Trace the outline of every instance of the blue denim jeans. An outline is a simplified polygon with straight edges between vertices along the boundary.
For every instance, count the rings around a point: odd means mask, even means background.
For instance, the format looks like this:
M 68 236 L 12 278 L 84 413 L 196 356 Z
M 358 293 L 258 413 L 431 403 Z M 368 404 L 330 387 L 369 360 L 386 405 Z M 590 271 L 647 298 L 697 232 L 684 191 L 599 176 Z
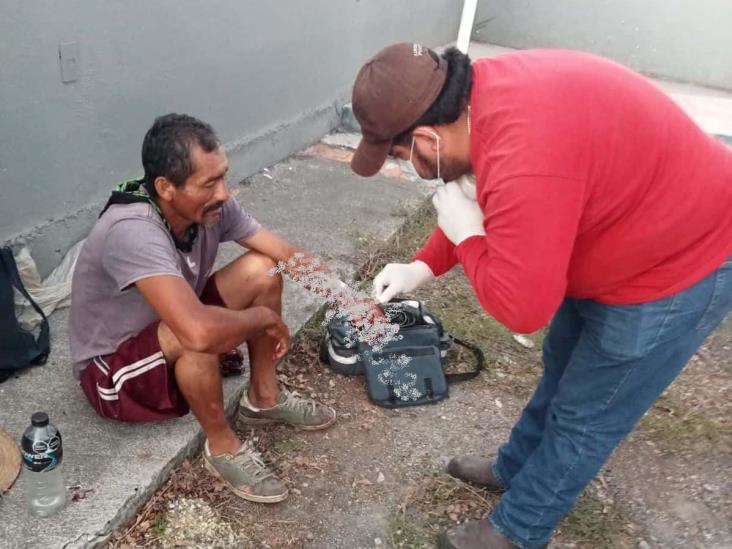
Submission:
M 517 545 L 526 548 L 538 547 L 548 542 L 556 525 L 571 509 L 582 490 L 593 479 L 614 450 L 653 403 L 675 378 L 702 343 L 732 308 L 732 261 L 731 257 L 724 265 L 693 287 L 665 299 L 634 305 L 610 306 L 587 300 L 566 299 L 552 321 L 543 348 L 544 372 L 535 392 L 512 431 L 508 442 L 500 448 L 493 471 L 508 489 L 489 518 L 494 526 Z

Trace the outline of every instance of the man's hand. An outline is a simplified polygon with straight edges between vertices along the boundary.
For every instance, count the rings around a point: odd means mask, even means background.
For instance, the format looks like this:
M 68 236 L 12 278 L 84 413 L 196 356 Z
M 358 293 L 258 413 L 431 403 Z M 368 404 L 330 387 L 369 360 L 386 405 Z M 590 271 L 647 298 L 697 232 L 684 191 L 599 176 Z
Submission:
M 451 182 L 438 189 L 432 200 L 438 215 L 438 225 L 449 240 L 456 246 L 469 237 L 477 235 L 486 236 L 483 226 L 484 216 L 477 202 L 470 200 L 456 183 Z
M 265 307 L 256 307 L 257 313 L 263 326 L 263 330 L 268 336 L 274 340 L 273 359 L 275 363 L 282 359 L 288 351 L 290 347 L 290 334 L 287 326 L 279 315 L 270 309 Z
M 273 361 L 276 363 L 284 357 L 288 351 L 290 346 L 290 336 L 288 327 L 280 320 L 278 322 L 265 330 L 266 334 L 275 340 L 275 345 L 273 353 Z
M 375 299 L 380 303 L 386 303 L 394 297 L 399 294 L 412 292 L 424 284 L 435 278 L 429 267 L 423 261 L 415 261 L 409 264 L 389 264 L 375 277 L 373 285 L 373 294 Z

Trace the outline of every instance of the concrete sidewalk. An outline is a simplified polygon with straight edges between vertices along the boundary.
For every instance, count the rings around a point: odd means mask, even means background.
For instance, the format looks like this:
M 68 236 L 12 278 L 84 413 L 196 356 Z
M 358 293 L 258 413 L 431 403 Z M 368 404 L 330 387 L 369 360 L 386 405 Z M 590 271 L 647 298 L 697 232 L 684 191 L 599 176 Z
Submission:
M 51 315 L 52 355 L 45 366 L 32 369 L 0 385 L 0 427 L 18 441 L 34 410 L 45 410 L 62 433 L 64 442 L 63 476 L 69 489 L 69 504 L 59 515 L 42 521 L 28 516 L 24 505 L 22 477 L 0 502 L 0 547 L 75 547 L 94 546 L 105 540 L 113 529 L 125 523 L 160 485 L 175 466 L 197 449 L 201 442 L 198 426 L 192 416 L 158 424 L 122 424 L 100 418 L 91 409 L 72 376 L 68 345 L 68 309 Z M 350 153 L 344 150 L 320 145 L 307 154 L 293 157 L 238 184 L 232 183 L 233 194 L 262 223 L 296 244 L 320 254 L 342 273 L 345 280 L 351 279 L 356 265 L 358 240 L 366 235 L 386 239 L 401 223 L 407 206 L 421 201 L 427 189 L 404 178 L 396 165 L 391 166 L 389 175 L 366 180 L 354 175 L 345 161 Z M 293 334 L 318 308 L 320 303 L 298 287 L 288 283 L 285 295 L 285 318 Z M 226 396 L 231 407 L 235 406 L 242 378 L 226 380 Z M 226 244 L 220 251 L 218 262 L 223 265 L 242 252 L 236 244 Z

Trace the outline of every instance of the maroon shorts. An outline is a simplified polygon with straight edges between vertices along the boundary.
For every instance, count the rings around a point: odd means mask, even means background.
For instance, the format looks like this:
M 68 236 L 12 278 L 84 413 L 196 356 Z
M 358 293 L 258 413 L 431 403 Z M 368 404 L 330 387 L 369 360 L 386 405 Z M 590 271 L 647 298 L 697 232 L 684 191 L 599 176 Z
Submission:
M 94 357 L 82 371 L 80 382 L 87 399 L 99 415 L 127 422 L 146 421 L 156 421 L 180 417 L 188 413 L 189 408 L 176 383 L 172 364 L 166 362 L 158 338 L 158 321 L 144 328 L 138 335 L 125 341 L 111 354 Z M 200 297 L 202 302 L 209 305 L 225 306 L 214 281 L 214 277 L 210 277 Z

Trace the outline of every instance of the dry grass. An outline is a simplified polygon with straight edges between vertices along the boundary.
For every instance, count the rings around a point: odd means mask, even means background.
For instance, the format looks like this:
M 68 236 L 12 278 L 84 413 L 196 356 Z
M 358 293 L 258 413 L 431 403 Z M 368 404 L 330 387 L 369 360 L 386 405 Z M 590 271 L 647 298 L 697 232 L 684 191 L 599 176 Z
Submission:
M 695 448 L 713 448 L 718 451 L 723 449 L 729 452 L 732 448 L 732 432 L 726 422 L 727 417 L 714 416 L 709 410 L 693 406 L 670 395 L 666 394 L 660 398 L 642 419 L 639 425 L 648 437 L 666 449 L 673 452 L 685 451 Z
M 427 475 L 415 486 L 410 494 L 393 514 L 389 522 L 389 537 L 393 547 L 401 549 L 416 549 L 433 546 L 440 532 L 464 521 L 483 518 L 499 501 L 499 495 L 471 485 L 444 474 Z M 558 528 L 555 541 L 582 549 L 632 547 L 632 538 L 626 527 L 628 520 L 622 506 L 616 503 L 607 493 L 600 479 L 586 489 L 579 499 L 574 509 L 562 522 Z

